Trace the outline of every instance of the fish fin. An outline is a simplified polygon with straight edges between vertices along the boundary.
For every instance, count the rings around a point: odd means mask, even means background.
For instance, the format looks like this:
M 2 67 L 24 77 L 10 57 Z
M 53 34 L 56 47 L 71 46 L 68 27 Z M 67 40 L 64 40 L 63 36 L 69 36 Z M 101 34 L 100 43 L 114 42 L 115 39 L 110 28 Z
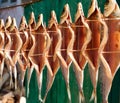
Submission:
M 93 87 L 92 95 L 91 96 L 90 100 L 91 102 L 94 98 L 94 103 L 96 103 L 97 99 L 96 88 L 97 88 L 98 74 L 98 69 L 96 72 L 95 67 L 93 68 L 90 64 L 89 66 L 89 71 L 91 80 Z M 93 76 L 93 74 L 94 74 L 94 75 Z
M 90 101 L 94 100 L 94 103 L 97 103 L 97 97 L 96 90 L 93 90 L 92 93 L 90 100 Z
M 71 103 L 71 97 L 70 88 L 68 84 L 67 86 L 67 91 L 69 102 L 70 103 Z
M 41 97 L 41 93 L 42 85 L 43 74 L 43 70 L 40 74 L 38 72 L 37 75 L 38 82 L 39 94 L 39 100 L 42 101 L 43 101 Z
M 108 103 L 108 97 L 111 87 L 113 78 L 109 64 L 107 62 L 102 54 L 100 54 L 100 58 L 101 62 L 100 66 L 101 66 L 100 72 L 100 76 L 102 84 L 102 88 L 101 86 L 102 90 L 102 103 Z
M 34 67 L 32 65 L 32 67 L 28 69 L 28 75 L 27 80 L 28 78 L 27 87 L 27 99 L 29 96 L 29 86 L 32 74 L 32 73 L 34 69 L 33 70 Z
M 80 92 L 79 90 L 79 103 L 85 103 L 85 99 L 84 94 L 82 89 Z
M 65 61 L 61 55 L 61 54 L 58 53 L 57 55 L 59 60 L 60 60 L 60 62 L 62 74 L 65 80 L 67 91 L 69 102 L 70 103 L 71 103 L 71 96 L 69 84 L 69 69 Z
M 14 69 L 14 73 L 15 83 L 15 91 L 17 88 L 17 69 L 15 65 Z
M 45 95 L 43 99 L 43 103 L 45 103 L 45 102 L 47 95 L 51 88 L 54 80 L 54 78 L 53 74 L 51 74 L 48 70 L 47 77 L 47 85 Z
M 14 87 L 13 86 L 13 82 L 12 75 L 12 68 L 13 67 L 9 66 L 10 74 L 10 88 Z
M 82 87 L 83 89 L 83 82 L 84 74 L 80 67 L 79 66 L 79 65 L 74 62 L 73 61 L 74 65 L 74 70 L 76 78 L 78 84 L 79 92 L 79 103 L 85 103 L 84 93 Z

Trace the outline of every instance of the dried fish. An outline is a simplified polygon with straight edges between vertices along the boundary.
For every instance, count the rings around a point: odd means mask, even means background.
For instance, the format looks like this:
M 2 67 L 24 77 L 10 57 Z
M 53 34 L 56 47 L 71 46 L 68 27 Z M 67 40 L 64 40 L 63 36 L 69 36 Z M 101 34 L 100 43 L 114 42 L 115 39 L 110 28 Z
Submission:
M 105 20 L 106 23 L 108 27 L 108 39 L 107 44 L 106 44 L 104 49 L 101 55 L 101 71 L 102 71 L 101 75 L 102 85 L 103 83 L 102 90 L 102 102 L 104 103 L 108 103 L 108 96 L 111 88 L 112 82 L 113 79 L 119 67 L 120 59 L 120 34 L 119 30 L 120 26 L 120 10 L 118 4 L 117 5 L 116 0 L 109 0 L 107 5 L 106 3 L 105 7 L 104 16 L 106 17 Z M 108 8 L 109 6 L 109 9 L 106 10 L 106 8 Z M 115 3 L 112 3 L 113 2 Z
M 103 49 L 104 47 L 102 42 L 102 46 L 100 46 L 103 39 L 104 35 L 106 35 L 106 26 L 104 22 L 103 20 L 102 22 L 102 15 L 99 9 L 98 8 L 97 2 L 96 0 L 92 0 L 92 3 L 88 13 L 88 19 L 87 21 L 90 28 L 92 32 L 92 38 L 90 42 L 87 46 L 86 53 L 85 51 L 86 56 L 85 56 L 88 61 L 89 67 L 90 76 L 93 86 L 93 91 L 91 97 L 90 101 L 91 100 L 94 99 L 94 102 L 97 103 L 96 89 L 97 85 L 98 77 L 99 65 L 100 67 L 99 63 L 100 65 L 99 59 L 100 51 L 102 51 L 102 47 Z M 99 49 L 100 47 L 100 50 Z
M 13 85 L 12 74 L 12 69 L 11 65 L 13 64 L 12 61 L 12 59 L 10 55 L 11 39 L 11 38 L 9 34 L 9 29 L 11 25 L 12 21 L 11 17 L 9 16 L 6 21 L 5 26 L 5 40 L 4 49 L 5 63 L 7 66 L 7 67 L 10 71 L 10 87 L 14 86 Z
M 73 61 L 74 68 L 73 68 L 74 70 L 78 85 L 80 98 L 79 99 L 80 103 L 82 102 L 80 101 L 85 102 L 84 97 L 83 89 L 83 85 L 84 71 L 83 71 L 87 62 L 87 61 L 84 56 L 84 52 L 86 49 L 88 43 L 90 42 L 91 38 L 91 32 L 89 27 L 86 21 L 85 20 L 84 14 L 83 11 L 82 4 L 80 3 L 78 3 L 78 9 L 75 16 L 75 23 L 72 25 L 73 27 L 74 32 L 75 36 L 75 40 L 73 50 L 73 55 L 71 55 L 72 63 Z
M 74 36 L 74 32 L 71 27 L 70 25 L 72 22 L 70 13 L 69 6 L 67 3 L 64 7 L 64 10 L 61 16 L 60 23 L 60 28 L 62 36 L 62 42 L 61 51 L 61 55 L 59 57 L 60 63 L 62 68 L 61 68 L 66 84 L 68 96 L 70 103 L 71 101 L 71 97 L 69 83 L 69 69 L 72 62 L 72 60 L 70 58 L 71 54 L 72 56 L 72 51 L 75 37 Z
M 47 57 L 48 62 L 47 66 L 52 72 L 52 76 L 51 74 L 48 70 L 47 75 L 47 84 L 46 93 L 43 100 L 45 103 L 45 100 L 50 89 L 52 85 L 56 74 L 60 66 L 59 61 L 57 55 L 60 55 L 60 51 L 62 40 L 60 29 L 59 30 L 58 23 L 56 17 L 56 15 L 54 11 L 52 11 L 51 14 L 51 18 L 49 22 L 48 29 L 48 33 L 50 37 L 51 41 L 51 43 Z
M 28 61 L 25 55 L 25 51 L 27 46 L 26 46 L 28 42 L 28 34 L 27 30 L 28 32 L 27 28 L 28 30 L 28 25 L 27 25 L 25 17 L 23 16 L 20 23 L 19 32 L 20 36 L 22 40 L 22 46 L 20 50 L 20 53 L 18 61 L 22 74 L 21 72 L 21 84 L 22 82 L 21 86 L 22 85 L 21 89 L 23 89 L 23 86 L 24 78 L 27 67 L 28 63 L 27 65 Z
M 102 84 L 103 84 L 102 89 L 102 103 L 108 103 L 108 97 L 111 87 L 113 79 L 118 69 L 120 61 L 120 34 L 119 30 L 120 20 L 120 10 L 116 0 L 107 0 L 105 5 L 104 12 L 104 17 L 98 8 L 97 0 L 92 0 L 91 6 L 88 12 L 88 18 L 86 19 L 84 15 L 81 3 L 78 3 L 78 9 L 75 16 L 75 21 L 76 22 L 72 23 L 69 6 L 67 3 L 65 6 L 62 15 L 61 14 L 60 24 L 58 24 L 55 12 L 53 10 L 51 13 L 51 18 L 49 22 L 48 28 L 43 25 L 43 14 L 40 14 L 37 24 L 36 23 L 33 11 L 30 16 L 29 24 L 27 25 L 26 21 L 24 16 L 22 17 L 19 29 L 17 28 L 15 18 L 8 17 L 6 21 L 5 26 L 3 20 L 0 20 L 0 80 L 0 87 L 3 92 L 3 87 L 5 84 L 5 88 L 8 92 L 11 87 L 16 89 L 17 85 L 21 85 L 18 81 L 22 81 L 22 87 L 17 91 L 21 96 L 20 92 L 22 93 L 23 85 L 24 77 L 26 69 L 28 68 L 27 97 L 29 96 L 29 86 L 33 70 L 35 69 L 37 73 L 37 78 L 39 89 L 39 98 L 41 102 L 45 102 L 47 95 L 49 91 L 52 86 L 55 76 L 60 66 L 61 66 L 62 73 L 65 80 L 68 96 L 69 102 L 71 102 L 71 96 L 69 82 L 69 70 L 71 63 L 73 63 L 74 69 L 75 74 L 79 89 L 79 102 L 85 102 L 84 98 L 83 87 L 84 69 L 87 62 L 89 66 L 90 77 L 93 85 L 93 91 L 90 100 L 94 99 L 95 103 L 97 102 L 96 89 L 97 85 L 99 66 L 101 71 L 100 73 Z M 46 64 L 47 68 L 47 86 L 45 94 L 42 101 L 41 95 L 42 81 L 42 72 Z M 20 74 L 19 72 L 22 72 L 21 80 L 16 76 Z M 14 87 L 13 76 L 13 75 L 14 73 L 15 85 Z M 10 81 L 10 88 L 8 87 L 9 85 L 8 81 Z M 19 67 L 17 64 L 18 61 Z M 7 64 L 7 68 L 5 67 Z
M 41 97 L 42 80 L 42 72 L 45 66 L 45 64 L 48 65 L 46 59 L 46 54 L 50 46 L 50 38 L 46 30 L 46 29 L 43 24 L 43 14 L 39 14 L 41 15 L 39 16 L 37 24 L 35 28 L 32 32 L 32 35 L 31 35 L 33 42 L 33 44 L 30 50 L 29 54 L 29 58 L 31 62 L 33 67 L 35 67 L 35 69 L 37 72 L 38 85 L 39 89 L 39 99 L 42 100 Z M 52 76 L 52 71 L 48 68 L 49 72 Z
M 30 15 L 30 18 L 28 28 L 28 32 L 27 30 L 28 36 L 28 40 L 25 46 L 26 51 L 25 49 L 24 51 L 24 55 L 26 59 L 27 57 L 27 62 L 28 66 L 27 64 L 28 68 L 28 73 L 27 80 L 28 78 L 27 87 L 27 98 L 29 95 L 29 86 L 32 73 L 34 69 L 34 66 L 31 62 L 31 60 L 29 60 L 29 53 L 33 45 L 32 34 L 32 30 L 34 30 L 36 25 L 35 17 L 33 11 Z
M 16 64 L 18 60 L 20 50 L 22 46 L 22 41 L 20 37 L 19 32 L 17 28 L 16 21 L 14 17 L 12 20 L 12 22 L 9 30 L 9 34 L 11 38 L 11 43 L 10 52 L 10 56 L 12 60 L 12 65 L 11 65 L 13 70 L 15 81 L 15 89 L 17 89 L 17 73 Z

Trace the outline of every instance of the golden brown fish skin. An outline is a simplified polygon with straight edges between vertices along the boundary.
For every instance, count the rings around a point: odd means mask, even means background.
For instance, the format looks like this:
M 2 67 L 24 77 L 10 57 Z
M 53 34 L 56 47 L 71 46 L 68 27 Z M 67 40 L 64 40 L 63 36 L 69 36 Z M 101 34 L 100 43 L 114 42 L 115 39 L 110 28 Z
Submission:
M 18 61 L 21 69 L 22 69 L 23 72 L 25 72 L 27 67 L 27 58 L 25 56 L 24 51 L 26 50 L 26 46 L 28 41 L 28 35 L 27 31 L 29 31 L 25 29 L 29 29 L 28 28 L 24 15 L 21 20 L 20 27 L 19 28 L 19 32 L 21 33 L 19 33 L 23 43 L 20 51 L 20 56 Z
M 69 43 L 70 43 L 70 41 L 72 38 L 71 34 L 73 33 L 68 29 L 72 27 L 64 28 L 65 27 L 67 27 L 66 23 L 62 23 L 64 24 L 60 25 L 61 27 L 60 28 L 62 36 L 62 42 L 61 51 L 61 55 L 58 55 L 60 62 L 62 69 L 61 67 L 63 75 L 65 79 L 67 88 L 69 88 L 69 69 L 70 65 L 72 62 L 69 56 L 68 57 L 68 53 L 67 52 L 69 51 L 67 51 Z M 62 27 L 63 26 L 63 29 Z
M 120 45 L 119 40 L 120 42 L 119 37 L 120 39 L 119 34 L 120 34 L 119 30 L 120 14 L 119 15 L 120 10 L 118 5 L 115 1 L 114 8 L 113 7 L 111 12 L 110 10 L 112 9 L 108 9 L 108 11 L 105 10 L 104 12 L 105 12 L 104 15 L 107 12 L 110 12 L 110 14 L 106 16 L 106 15 L 103 16 L 107 17 L 105 19 L 105 21 L 108 27 L 108 40 L 106 45 L 105 46 L 103 53 L 102 52 L 103 58 L 103 62 L 101 64 L 102 77 L 101 75 L 103 85 L 102 90 L 102 99 L 103 103 L 108 103 L 108 96 L 112 85 L 112 81 L 119 67 L 119 62 L 120 62 L 119 58 L 120 54 L 120 47 L 119 47 Z M 108 5 L 104 5 L 106 6 Z M 106 8 L 108 7 L 104 7 Z
M 114 20 L 115 18 L 113 20 L 109 20 L 109 17 L 108 20 L 105 20 L 107 25 L 109 29 L 109 34 L 108 41 L 103 52 L 104 57 L 109 65 L 111 70 L 111 71 L 113 78 L 118 68 L 120 60 L 120 56 L 119 58 L 120 54 L 119 52 L 120 50 L 120 36 L 119 27 L 120 19 L 116 20 Z M 104 53 L 105 52 L 107 53 Z
M 52 76 L 51 74 L 48 70 L 47 75 L 47 84 L 46 91 L 45 95 L 43 99 L 43 102 L 45 102 L 47 95 L 50 89 L 51 88 L 54 81 L 55 76 L 60 66 L 58 56 L 57 58 L 57 54 L 60 54 L 60 49 L 62 40 L 61 35 L 60 29 L 58 28 L 58 24 L 55 12 L 53 10 L 51 13 L 51 20 L 50 18 L 49 23 L 47 31 L 49 35 L 51 40 L 51 44 L 49 48 L 49 50 L 47 55 L 48 65 L 47 63 L 47 68 L 50 68 L 52 72 Z
M 11 39 L 9 33 L 10 26 L 12 22 L 12 20 L 10 16 L 9 16 L 6 21 L 5 28 L 5 40 L 4 49 L 5 57 L 5 61 L 7 65 L 8 66 L 12 64 L 11 62 L 10 51 L 11 43 Z
M 76 26 L 80 26 L 78 27 L 73 28 L 74 32 L 76 39 L 75 37 L 75 41 L 74 45 L 73 50 L 77 50 L 72 52 L 74 53 L 73 54 L 75 59 L 80 67 L 80 69 L 82 69 L 83 70 L 86 64 L 86 60 L 84 56 L 82 55 L 81 54 L 81 50 L 83 45 L 85 41 L 86 33 L 86 27 L 85 29 L 84 25 L 79 24 L 80 19 L 73 25 Z
M 10 56 L 11 40 L 9 33 L 9 30 L 12 22 L 12 18 L 9 16 L 6 20 L 5 26 L 5 30 L 4 37 L 5 37 L 4 50 L 5 62 L 7 66 L 7 67 L 10 71 L 10 89 L 13 85 L 12 74 L 12 67 L 11 67 L 13 63 L 12 64 L 12 60 Z
M 46 29 L 43 24 L 43 14 L 40 14 L 38 20 L 37 24 L 35 28 L 31 33 L 31 36 L 33 44 L 30 50 L 28 56 L 29 54 L 29 60 L 31 61 L 33 69 L 34 67 L 37 73 L 38 84 L 39 90 L 39 98 L 42 102 L 41 96 L 42 80 L 42 72 L 44 68 L 45 65 L 47 65 L 46 59 L 46 55 L 49 49 L 50 42 L 50 38 L 46 30 Z
M 19 43 L 20 45 L 17 44 L 17 42 L 21 41 L 19 35 L 18 37 L 19 33 L 17 30 L 18 29 L 14 30 L 10 32 L 10 35 L 12 42 L 11 41 L 11 46 L 10 50 L 15 50 L 12 52 L 10 52 L 10 56 L 12 57 L 14 65 L 15 63 L 16 65 L 17 59 L 15 58 L 19 58 L 17 56 L 19 52 L 21 47 L 21 43 Z M 18 34 L 17 35 L 17 33 L 18 33 Z
M 74 24 L 73 23 L 73 28 L 75 36 L 75 40 L 73 49 L 73 53 L 74 57 L 76 60 L 81 70 L 82 69 L 83 70 L 87 62 L 87 61 L 83 55 L 82 52 L 84 52 L 83 47 L 84 46 L 84 47 L 88 45 L 86 44 L 87 45 L 83 45 L 85 44 L 87 38 L 90 39 L 91 37 L 90 36 L 91 32 L 89 27 L 86 21 L 85 20 L 84 14 L 82 8 L 82 4 L 80 3 L 78 3 L 78 10 L 76 14 L 76 18 L 77 18 Z M 89 39 L 88 43 L 90 41 Z
M 24 51 L 24 55 L 27 61 L 28 66 L 27 64 L 28 70 L 28 77 L 27 75 L 28 78 L 27 87 L 28 85 L 27 90 L 27 98 L 29 95 L 29 86 L 31 77 L 34 67 L 29 58 L 29 53 L 33 45 L 32 35 L 31 37 L 32 33 L 32 32 L 35 28 L 36 24 L 34 13 L 32 12 L 30 15 L 30 17 L 27 30 L 28 38 L 27 42 L 26 40 L 26 45 L 24 45 L 24 49 L 25 47 Z
M 120 38 L 119 40 L 120 36 L 119 27 L 120 17 L 119 19 L 120 15 L 120 10 L 118 5 L 116 1 L 114 0 L 108 0 L 108 4 L 105 5 L 104 16 L 107 18 L 104 18 L 106 23 L 108 27 L 108 39 L 107 44 L 106 44 L 104 49 L 101 55 L 102 55 L 101 58 L 102 62 L 101 60 L 101 78 L 103 86 L 102 87 L 102 103 L 108 103 L 108 96 L 112 85 L 112 81 L 114 77 L 116 72 L 118 69 L 120 60 L 119 55 L 120 57 L 120 51 L 119 53 L 120 49 L 120 42 L 119 44 Z M 111 2 L 114 2 L 112 5 Z M 105 9 L 107 8 L 109 7 L 109 9 Z
M 46 51 L 45 51 L 47 48 L 48 33 L 47 33 L 46 29 L 43 24 L 43 14 L 40 14 L 38 20 L 38 22 L 35 28 L 34 29 L 33 31 L 32 29 L 31 35 L 33 44 L 29 53 L 30 58 L 33 63 L 34 64 L 36 64 L 39 68 L 37 69 L 36 67 L 36 72 L 37 70 L 38 74 L 42 74 L 40 73 L 42 72 L 45 65 L 46 57 Z
M 27 79 L 28 77 L 28 82 L 27 87 L 28 85 L 27 90 L 27 98 L 29 95 L 29 85 L 31 78 L 31 77 L 33 70 L 31 61 L 29 59 L 29 55 L 28 55 L 31 48 L 33 44 L 33 42 L 31 38 L 31 32 L 33 28 L 31 28 L 30 23 L 27 29 L 28 38 L 26 42 L 26 45 L 24 45 L 23 54 L 24 54 L 24 58 L 26 58 L 26 62 L 28 70 L 28 74 Z M 33 23 L 34 25 L 34 22 Z
M 91 22 L 88 21 L 88 24 L 92 32 L 92 39 L 88 45 L 87 48 L 86 52 L 88 55 L 94 66 L 96 70 L 95 70 L 96 72 L 99 66 L 99 58 L 98 49 L 100 45 L 100 34 L 101 36 L 99 29 L 100 31 L 100 25 L 101 25 L 99 21 L 91 21 L 93 22 L 89 21 Z
M 63 40 L 62 39 L 61 53 L 62 56 L 66 62 L 68 66 L 70 65 L 71 61 L 71 60 L 68 55 L 67 52 L 67 48 L 69 44 L 72 37 L 71 35 L 71 31 L 70 31 L 67 23 L 64 23 L 59 26 L 61 26 L 60 30 L 61 29 L 62 36 Z M 64 28 L 65 27 L 67 28 Z
M 70 103 L 71 101 L 70 91 L 69 84 L 69 69 L 70 65 L 72 62 L 70 58 L 71 54 L 72 56 L 72 52 L 74 41 L 74 32 L 70 26 L 70 23 L 72 23 L 71 21 L 71 17 L 70 13 L 69 6 L 67 3 L 64 7 L 64 11 L 61 16 L 60 23 L 60 25 L 59 26 L 61 31 L 62 37 L 61 53 L 61 54 L 58 55 L 59 60 L 60 62 L 62 73 L 66 83 L 67 90 L 69 101 Z
M 93 86 L 93 90 L 92 95 L 90 100 L 92 100 L 94 97 L 95 101 L 95 103 L 96 103 L 97 100 L 96 99 L 97 99 L 96 94 L 97 81 L 98 77 L 99 60 L 98 48 L 100 47 L 100 34 L 101 36 L 100 32 L 101 24 L 99 21 L 98 19 L 97 21 L 96 15 L 98 12 L 96 9 L 95 12 L 88 18 L 89 20 L 88 19 L 88 24 L 92 32 L 91 36 L 92 38 L 88 45 L 86 50 L 86 54 L 90 60 L 88 61 L 89 65 L 89 68 L 90 76 Z
M 82 6 L 82 4 L 80 3 L 78 3 L 78 9 L 75 16 L 75 22 L 72 26 L 74 31 L 75 37 L 75 41 L 73 47 L 73 55 L 70 56 L 72 57 L 70 57 L 73 63 L 74 67 L 73 70 L 74 68 L 75 75 L 77 80 L 79 91 L 79 102 L 85 102 L 84 98 L 83 87 L 83 83 L 84 73 L 83 71 L 87 62 L 87 61 L 83 54 L 85 54 L 82 52 L 84 52 L 86 48 L 88 43 L 89 43 L 91 37 L 90 33 L 91 34 L 90 28 L 89 27 L 86 21 L 85 20 L 83 11 Z
M 36 42 L 35 45 L 33 53 L 32 52 L 33 56 L 32 54 L 31 57 L 32 61 L 35 61 L 33 62 L 39 66 L 39 70 L 36 70 L 40 73 L 41 73 L 45 64 L 45 59 L 44 52 L 46 45 L 45 46 L 46 40 L 45 35 L 46 37 L 45 33 L 46 31 L 42 26 L 40 27 L 39 28 L 39 29 L 33 32 L 32 31 L 32 36 L 34 36 Z M 36 55 L 36 54 L 40 54 L 41 55 Z M 44 44 L 41 44 L 42 43 Z
M 14 76 L 15 80 L 15 89 L 17 89 L 17 73 L 16 64 L 19 58 L 19 53 L 22 46 L 22 41 L 20 37 L 19 32 L 17 28 L 16 21 L 14 17 L 12 20 L 12 23 L 10 27 L 9 34 L 11 39 L 11 43 L 10 52 L 11 50 L 10 54 L 11 60 L 12 58 L 13 65 L 11 65 L 13 69 Z
M 58 43 L 59 39 L 59 35 L 57 31 L 58 27 L 57 27 L 53 25 L 52 27 L 48 29 L 48 33 L 52 41 L 49 49 L 48 56 L 48 60 L 52 70 L 53 74 L 55 75 L 58 70 L 59 66 L 60 67 L 58 58 L 55 58 L 55 61 L 54 59 L 54 55 L 56 55 L 55 51 L 56 53 L 55 49 Z
M 107 26 L 105 24 L 103 20 L 102 22 L 102 15 L 99 9 L 98 10 L 98 5 L 96 0 L 93 0 L 92 3 L 93 4 L 90 9 L 88 13 L 88 19 L 87 21 L 90 28 L 92 32 L 92 36 L 91 36 L 92 38 L 87 47 L 86 51 L 85 52 L 87 61 L 88 59 L 89 68 L 90 76 L 93 86 L 93 91 L 91 97 L 90 101 L 91 100 L 94 99 L 94 102 L 96 103 L 97 101 L 96 89 L 97 85 L 98 77 L 98 73 L 100 61 L 99 55 L 100 57 L 100 53 L 102 50 L 103 47 L 104 49 L 103 42 L 102 45 L 102 49 L 101 47 L 101 40 L 102 40 L 104 35 L 107 35 L 104 33 L 106 33 L 104 28 Z M 103 27 L 103 31 L 101 31 L 102 29 Z M 100 47 L 100 51 L 99 49 Z
M 27 31 L 28 27 L 25 17 L 23 16 L 21 19 L 20 25 L 19 28 L 19 33 L 23 44 L 22 45 L 21 50 L 20 48 L 20 53 L 18 61 L 21 71 L 21 89 L 20 87 L 21 91 L 21 95 L 23 95 L 22 90 L 24 88 L 23 84 L 24 82 L 25 74 L 27 67 L 28 63 L 27 65 L 28 61 L 25 55 L 25 53 L 24 51 L 26 50 L 26 46 L 28 42 L 28 32 L 27 34 L 28 29 Z

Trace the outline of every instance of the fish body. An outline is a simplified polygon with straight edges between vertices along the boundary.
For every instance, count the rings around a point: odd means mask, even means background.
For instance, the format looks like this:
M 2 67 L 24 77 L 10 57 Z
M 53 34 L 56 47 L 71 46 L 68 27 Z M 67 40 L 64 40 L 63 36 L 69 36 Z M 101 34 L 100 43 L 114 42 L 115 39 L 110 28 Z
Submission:
M 119 28 L 120 18 L 119 20 L 120 14 L 119 15 L 120 10 L 119 7 L 116 1 L 114 0 L 108 0 L 107 4 L 105 5 L 104 16 L 106 18 L 104 18 L 108 28 L 108 39 L 104 49 L 103 50 L 102 54 L 101 55 L 101 73 L 102 71 L 101 77 L 102 85 L 103 83 L 102 90 L 102 102 L 104 103 L 108 103 L 108 97 L 112 84 L 113 79 L 119 67 L 120 60 L 119 56 L 120 58 L 120 35 Z M 107 8 L 109 7 L 109 9 L 105 9 Z M 113 2 L 115 3 L 112 3 Z
M 29 55 L 29 58 L 31 62 L 33 67 L 35 67 L 35 69 L 37 73 L 38 84 L 39 90 L 39 98 L 41 101 L 41 96 L 42 80 L 42 72 L 47 62 L 46 61 L 46 56 L 47 52 L 49 49 L 50 42 L 50 38 L 46 30 L 46 29 L 43 24 L 43 16 L 41 13 L 38 19 L 38 22 L 35 28 L 31 33 L 32 33 L 31 37 L 33 42 L 33 44 L 28 55 Z
M 43 100 L 45 103 L 45 101 L 47 94 L 49 91 L 54 81 L 55 76 L 60 66 L 59 60 L 57 56 L 58 55 L 61 53 L 60 51 L 62 39 L 60 30 L 58 26 L 58 21 L 57 23 L 56 15 L 54 11 L 52 11 L 51 14 L 51 20 L 50 18 L 49 23 L 47 31 L 51 40 L 51 42 L 47 56 L 47 62 L 48 60 L 47 67 L 48 68 L 52 71 L 52 75 L 48 69 L 47 76 L 47 82 L 46 93 Z
M 60 48 L 61 52 L 61 55 L 58 55 L 61 67 L 62 73 L 66 83 L 67 91 L 69 100 L 71 103 L 71 99 L 69 85 L 69 69 L 72 62 L 72 60 L 70 58 L 71 54 L 72 56 L 72 51 L 74 43 L 74 38 L 75 40 L 74 36 L 74 32 L 70 25 L 71 25 L 71 17 L 69 9 L 69 5 L 67 3 L 64 7 L 64 11 L 61 16 L 60 24 L 59 26 L 61 31 L 62 39 L 61 50 Z
M 72 25 L 73 27 L 74 32 L 75 36 L 75 40 L 73 48 L 73 55 L 71 55 L 71 59 L 73 63 L 74 67 L 73 70 L 74 68 L 75 75 L 77 80 L 79 91 L 80 98 L 79 99 L 80 103 L 82 100 L 82 102 L 84 101 L 85 102 L 84 98 L 83 87 L 83 83 L 84 73 L 83 71 L 87 62 L 86 57 L 85 59 L 84 53 L 86 49 L 87 45 L 90 41 L 91 37 L 91 32 L 89 27 L 86 21 L 85 20 L 83 11 L 82 6 L 82 4 L 80 3 L 78 3 L 78 9 L 75 16 L 75 23 Z
M 103 16 L 102 15 L 99 9 L 98 8 L 97 2 L 98 1 L 94 0 L 92 2 L 92 4 L 89 10 L 88 14 L 88 18 L 87 22 L 90 28 L 92 33 L 91 36 L 91 40 L 87 46 L 85 53 L 87 55 L 85 56 L 88 61 L 89 66 L 89 70 L 91 81 L 93 85 L 93 90 L 90 100 L 94 99 L 94 102 L 97 103 L 96 88 L 97 88 L 98 74 L 100 63 L 100 54 L 102 51 L 106 42 L 101 42 L 103 41 L 103 37 L 105 36 L 107 32 L 106 33 L 107 29 L 106 31 L 107 28 L 105 23 L 102 19 Z

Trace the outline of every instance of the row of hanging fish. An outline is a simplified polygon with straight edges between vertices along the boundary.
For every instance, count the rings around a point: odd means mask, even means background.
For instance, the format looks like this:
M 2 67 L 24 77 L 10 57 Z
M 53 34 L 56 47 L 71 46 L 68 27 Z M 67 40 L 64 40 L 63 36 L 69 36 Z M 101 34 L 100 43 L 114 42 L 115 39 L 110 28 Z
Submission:
M 16 64 L 18 63 L 22 71 L 22 77 L 21 79 L 23 84 L 25 72 L 28 67 L 28 79 L 27 96 L 29 96 L 29 84 L 34 67 L 37 73 L 37 77 L 39 88 L 39 99 L 43 102 L 45 102 L 48 93 L 54 81 L 55 76 L 57 72 L 60 67 L 66 84 L 69 101 L 71 103 L 71 96 L 69 84 L 69 70 L 71 63 L 73 63 L 74 69 L 75 74 L 78 85 L 79 91 L 79 101 L 85 102 L 83 90 L 84 68 L 88 62 L 89 68 L 90 76 L 93 86 L 93 90 L 90 101 L 94 99 L 94 103 L 97 103 L 96 89 L 97 85 L 99 66 L 101 70 L 101 82 L 103 83 L 102 92 L 102 103 L 108 103 L 108 97 L 111 87 L 114 76 L 119 67 L 120 57 L 120 10 L 118 5 L 115 0 L 109 0 L 106 4 L 104 10 L 104 14 L 101 13 L 96 0 L 92 0 L 91 6 L 88 12 L 88 18 L 85 18 L 81 2 L 80 4 L 79 2 L 77 11 L 75 15 L 75 19 L 74 23 L 72 23 L 69 6 L 68 4 L 65 5 L 60 19 L 60 23 L 58 24 L 55 12 L 53 10 L 51 13 L 51 17 L 49 21 L 48 27 L 45 27 L 43 23 L 43 16 L 41 13 L 38 18 L 38 22 L 35 21 L 34 13 L 31 13 L 29 23 L 28 25 L 23 15 L 19 28 L 17 28 L 15 18 L 8 17 L 6 21 L 5 26 L 3 20 L 0 20 L 0 73 L 1 79 L 3 74 L 4 66 L 4 62 L 9 69 L 11 77 L 10 82 L 10 86 L 14 85 L 13 84 L 12 77 L 12 73 L 14 74 L 15 82 L 15 88 L 17 88 L 17 73 Z M 42 72 L 45 66 L 46 65 L 48 70 L 47 75 L 47 84 L 46 93 L 43 99 L 41 98 L 42 76 Z

